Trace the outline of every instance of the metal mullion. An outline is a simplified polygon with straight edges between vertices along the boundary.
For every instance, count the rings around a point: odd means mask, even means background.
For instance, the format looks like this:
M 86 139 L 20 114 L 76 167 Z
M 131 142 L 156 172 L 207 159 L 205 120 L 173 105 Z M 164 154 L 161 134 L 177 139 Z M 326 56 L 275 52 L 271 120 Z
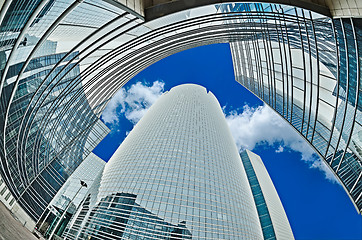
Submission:
M 234 66 L 240 62 L 240 56 L 239 51 L 235 50 L 238 49 L 234 46 L 238 44 L 238 42 L 230 42 L 229 46 L 230 48 L 233 63 L 233 67 L 234 75 L 237 81 L 238 81 L 238 76 L 240 75 L 239 70 L 239 66 L 240 65 Z
M 26 213 L 33 216 L 30 216 L 36 218 L 38 214 L 35 212 L 32 206 L 29 206 L 28 202 L 23 199 L 16 199 L 16 200 L 20 206 L 24 209 L 24 208 L 29 209 L 27 210 L 31 213 Z M 35 199 L 31 196 L 30 195 L 31 199 Z
M 5 1 L 1 9 L 0 10 L 0 27 L 2 23 L 7 11 L 8 11 L 9 8 L 12 2 L 12 0 L 5 0 Z
M 267 77 L 267 84 L 269 93 L 268 94 L 268 104 L 272 103 L 271 102 L 271 98 L 270 100 L 271 95 L 270 88 L 271 88 L 269 83 L 270 75 L 271 70 L 269 68 L 268 61 L 267 46 L 265 38 L 266 37 L 265 28 L 266 27 L 262 26 L 263 32 L 262 31 L 263 39 L 262 37 L 263 42 L 265 57 L 266 69 L 268 74 Z M 265 97 L 266 96 L 263 96 L 263 100 Z M 263 75 L 264 77 L 264 73 L 263 71 Z M 264 89 L 264 86 L 263 87 Z
M 115 62 L 113 65 L 116 64 Z M 101 74 L 103 73 L 98 73 Z
M 357 198 L 356 200 L 356 204 L 358 202 L 362 195 L 362 190 L 361 192 Z M 361 211 L 360 208 L 359 211 Z
M 258 38 L 254 36 L 253 42 L 254 46 L 254 53 L 256 57 L 256 61 L 257 77 L 259 78 L 255 80 L 258 82 L 258 97 L 263 96 L 263 94 L 264 90 L 261 83 L 263 81 L 262 78 L 260 63 L 260 51 L 259 47 Z
M 143 67 L 139 67 L 142 65 L 140 64 L 138 64 L 138 65 L 135 63 L 143 63 L 141 64 L 148 66 L 145 64 L 145 60 L 142 59 L 144 58 L 148 59 L 148 56 L 144 56 L 146 57 L 138 57 L 136 61 L 135 59 L 132 61 L 133 65 L 137 65 L 137 66 L 139 69 L 143 69 Z M 110 76 L 107 77 L 108 80 L 106 81 L 111 83 L 113 82 L 120 81 L 114 79 L 113 76 L 115 76 L 115 78 L 120 78 L 119 70 L 116 71 L 118 72 L 116 72 Z M 159 52 L 160 52 L 167 56 L 169 55 L 163 46 L 161 46 Z M 114 94 L 112 93 L 108 93 L 108 91 L 106 90 L 107 91 L 103 92 L 102 91 L 103 97 L 99 97 L 96 99 L 104 98 L 104 95 L 107 96 Z M 154 58 L 157 56 L 155 50 L 153 50 L 152 53 L 152 57 Z M 103 88 L 106 89 L 110 89 L 108 90 L 114 92 L 117 91 L 108 87 Z M 205 36 L 211 39 L 213 38 L 209 34 L 205 34 Z M 124 74 L 122 74 L 122 78 L 124 79 L 126 78 L 127 79 Z M 132 69 L 126 68 L 127 71 L 132 71 Z M 120 66 L 119 69 L 124 68 L 123 66 Z M 189 42 L 195 41 L 193 40 L 189 40 Z M 226 38 L 229 35 L 225 35 Z M 131 58 L 127 57 L 125 58 L 129 59 Z M 151 60 L 151 63 L 155 62 Z M 135 75 L 133 73 L 129 75 Z M 95 86 L 98 87 L 100 86 Z
M 250 52 L 250 48 L 249 43 L 250 45 L 250 40 L 248 40 L 247 39 L 246 44 L 242 44 L 245 46 L 245 53 L 246 51 L 248 61 L 246 63 L 245 69 L 249 69 L 247 71 L 249 72 L 249 76 L 246 77 L 249 79 L 247 79 L 249 86 L 248 88 L 255 91 L 255 87 L 254 90 L 251 82 L 250 83 L 250 79 L 252 72 L 253 72 L 251 67 L 252 65 L 252 60 Z
M 246 72 L 246 61 L 248 61 L 246 57 L 245 58 L 245 53 L 244 44 L 241 44 L 241 41 L 238 47 L 240 47 L 240 51 L 238 51 L 240 54 L 240 60 L 239 64 L 240 63 L 239 67 L 241 71 L 241 75 L 240 75 L 242 78 L 245 76 Z M 245 84 L 244 79 L 243 80 L 243 85 Z
M 42 9 L 47 3 L 50 0 L 45 0 L 39 3 L 39 4 L 34 11 L 33 11 L 28 20 L 22 29 L 10 53 L 7 61 L 5 66 L 3 70 L 3 74 L 0 80 L 0 97 L 3 89 L 6 78 L 7 73 L 9 69 L 11 63 L 14 57 L 16 50 L 17 52 L 18 47 L 20 44 L 25 35 L 25 33 L 29 28 L 31 24 L 35 19 Z M 10 104 L 11 100 L 10 102 L 9 100 L 9 106 Z
M 4 125 L 3 129 L 4 133 L 7 126 L 7 118 L 9 114 L 11 105 L 11 103 L 14 97 L 17 90 L 17 87 L 20 81 L 21 76 L 30 62 L 32 58 L 35 54 L 36 52 L 49 35 L 54 31 L 56 27 L 62 19 L 75 8 L 81 3 L 79 2 L 75 2 L 70 6 L 56 19 L 39 40 L 30 53 L 17 76 L 15 83 L 14 81 L 14 86 L 10 95 L 9 103 L 6 110 L 4 118 Z M 42 6 L 48 1 L 44 1 L 43 3 L 38 6 Z M 29 27 L 32 21 L 29 21 L 28 20 L 27 26 L 29 23 Z M 5 134 L 4 136 L 4 141 L 5 139 Z M 4 78 L 5 80 L 5 76 L 3 76 Z M 4 148 L 5 150 L 5 146 L 4 144 Z M 38 10 L 39 7 L 36 9 Z M 36 15 L 34 18 L 35 19 Z M 10 56 L 9 59 L 10 61 Z
M 302 136 L 304 136 L 303 132 L 304 126 L 305 114 L 305 110 L 306 92 L 306 72 L 305 67 L 306 69 L 305 56 L 304 52 L 305 53 L 303 36 L 302 32 L 299 21 L 298 24 L 298 25 L 300 37 L 301 46 L 303 62 L 303 69 L 304 87 L 303 91 L 304 93 L 303 107 L 302 112 L 303 112 L 302 116 L 302 120 L 300 132 Z M 305 24 L 304 15 L 304 10 L 302 10 L 303 20 Z M 296 14 L 298 14 L 297 11 L 296 9 Z M 292 86 L 295 87 L 297 86 Z
M 316 121 L 323 127 L 328 130 L 330 130 L 325 124 L 318 120 Z M 318 133 L 321 135 L 319 132 Z M 327 140 L 327 139 L 326 138 L 326 140 Z
M 80 100 L 78 94 L 74 94 L 72 98 L 68 100 L 64 99 L 62 100 L 67 102 L 64 108 L 60 114 L 61 118 L 60 116 L 61 119 L 65 112 L 66 113 L 70 113 L 70 116 L 72 112 L 79 111 L 79 108 L 77 108 L 77 105 L 80 105 L 85 106 L 81 103 L 86 102 L 83 100 L 87 97 L 83 96 Z M 51 131 L 54 131 L 58 128 L 56 127 L 59 126 L 60 122 L 61 121 L 58 121 L 55 126 L 53 126 Z M 76 105 L 74 108 L 73 103 L 77 100 L 78 100 Z M 66 125 L 67 125 L 69 118 L 67 118 L 65 124 Z M 73 107 L 71 111 L 66 111 L 69 110 L 69 107 Z M 51 135 L 56 137 L 56 133 L 54 132 L 55 133 Z M 82 113 L 84 109 L 81 109 Z M 76 91 L 79 93 L 79 90 Z M 73 88 L 75 87 L 77 86 L 73 86 Z M 69 137 L 68 134 L 67 136 Z M 80 136 L 79 134 L 78 137 Z M 72 90 L 71 88 L 70 90 Z M 65 134 L 67 134 L 66 132 Z M 59 135 L 58 137 L 60 137 Z M 81 101 L 82 100 L 84 101 Z M 65 143 L 66 145 L 66 142 Z
M 136 61 L 135 59 L 136 62 L 133 61 L 134 65 L 137 65 L 137 67 L 139 70 L 139 71 L 143 69 L 144 67 L 142 66 L 147 66 L 147 62 L 142 58 L 146 58 L 146 61 L 149 57 L 147 56 L 145 57 L 139 57 Z M 124 79 L 130 78 L 123 72 L 122 77 L 119 73 L 119 71 L 117 71 L 117 74 L 113 74 L 113 76 L 107 78 L 109 82 L 113 82 L 120 81 L 116 78 L 120 78 L 120 76 Z M 108 96 L 114 94 L 115 90 L 108 87 L 105 87 L 105 89 L 109 89 L 109 91 L 113 91 L 113 93 L 108 93 L 107 91 L 104 93 L 102 94 Z M 147 60 L 149 61 L 153 64 L 154 60 L 157 56 L 157 52 L 153 51 L 152 52 L 152 56 L 153 60 Z M 165 51 L 163 47 L 159 52 L 160 52 L 166 56 L 170 55 L 166 53 L 164 53 Z M 127 71 L 131 71 L 132 72 L 128 75 L 134 76 L 135 74 L 132 69 L 128 69 L 127 67 Z M 189 40 L 190 42 L 194 42 L 194 40 Z M 136 64 L 134 63 L 138 62 L 141 64 Z M 184 49 L 185 48 L 179 47 L 180 49 Z M 162 57 L 158 59 L 162 59 L 164 57 Z M 123 79 L 122 83 L 125 82 Z M 212 37 L 209 38 L 212 39 Z
M 305 136 L 307 140 L 308 141 L 309 141 L 308 137 L 310 126 L 310 121 L 312 113 L 313 94 L 313 73 L 312 54 L 311 41 L 310 41 L 308 24 L 306 20 L 306 17 L 304 17 L 304 10 L 303 12 L 304 22 L 306 31 L 306 35 L 308 44 L 309 60 L 310 76 L 310 94 L 309 111 L 307 123 L 306 135 Z M 308 12 L 310 16 L 312 15 L 310 14 L 312 13 Z M 306 101 L 303 103 L 306 104 Z M 312 143 L 311 140 L 310 142 Z M 309 20 L 308 21 L 309 23 Z M 305 79 L 306 81 L 306 78 Z
M 295 68 L 299 70 L 304 70 L 304 68 L 301 68 L 297 66 L 293 66 L 293 68 Z
M 86 83 L 90 85 L 91 84 L 96 80 L 93 80 L 100 77 L 100 76 L 106 79 L 109 79 L 110 76 L 116 74 L 116 70 L 112 70 L 112 73 L 108 74 L 106 78 L 104 72 L 108 69 L 104 69 L 95 76 L 88 82 Z M 128 55 L 131 55 L 131 57 L 138 54 L 136 53 L 142 51 L 143 48 L 146 48 L 144 47 L 142 48 L 132 52 L 117 60 L 116 62 L 112 63 L 112 65 L 120 65 L 118 64 L 124 61 L 121 59 L 130 59 L 130 56 Z M 152 43 L 151 47 L 152 46 L 156 45 L 159 42 L 154 42 L 156 43 Z M 225 28 L 221 26 L 217 26 L 218 28 L 223 29 Z M 186 33 L 182 33 L 182 35 L 186 35 L 187 31 Z M 162 39 L 163 42 L 165 42 L 165 39 Z M 176 38 L 174 37 L 170 38 L 172 39 Z M 110 82 L 110 80 L 107 80 L 107 82 Z M 146 47 L 149 48 L 150 48 L 150 46 Z M 125 65 L 125 64 L 126 63 L 122 64 Z M 105 85 L 105 83 L 102 84 Z M 111 67 L 113 66 L 108 66 Z M 159 41 L 161 41 L 160 39 Z M 97 64 L 99 64 L 98 62 Z M 94 95 L 93 97 L 95 97 Z
M 55 195 L 56 195 L 57 191 L 46 181 L 42 175 L 40 175 L 37 179 L 41 184 L 42 189 L 50 195 L 50 196 Z
M 46 202 L 40 194 L 39 196 L 39 194 L 31 185 L 28 192 L 27 192 L 29 197 L 30 195 L 32 199 L 35 200 L 41 200 L 38 202 L 36 202 L 40 204 L 37 206 L 41 205 L 43 205 L 39 207 L 43 207 L 42 206 L 46 207 L 46 204 L 43 203 L 47 203 Z
M 53 89 L 58 85 L 56 83 L 50 90 L 47 95 L 49 95 Z M 65 75 L 65 76 L 75 67 L 75 65 L 72 69 L 68 70 L 66 74 Z M 61 79 L 57 82 L 59 82 L 63 79 Z M 73 59 L 77 57 L 78 55 L 77 56 L 73 58 Z M 94 51 L 97 50 L 96 48 Z M 81 58 L 84 59 L 86 58 Z M 44 99 L 43 102 L 45 101 Z M 129 23 L 128 21 L 127 23 Z M 107 41 L 106 43 L 108 43 Z M 91 53 L 93 53 L 92 51 Z M 64 67 L 63 69 L 65 69 Z
M 47 97 L 51 92 L 58 84 L 55 84 L 49 91 L 47 95 L 42 101 L 42 103 L 44 102 Z M 72 49 L 76 50 L 74 49 L 78 47 L 84 42 L 81 42 Z M 76 65 L 69 70 L 67 72 L 64 76 L 66 76 Z M 113 23 L 113 20 L 112 20 L 106 24 Z M 41 107 L 41 105 L 40 105 L 37 111 L 35 112 L 38 112 Z M 53 105 L 56 100 L 57 99 L 54 99 L 52 105 Z M 90 35 L 92 36 L 98 32 L 97 30 L 94 34 Z M 65 69 L 68 64 L 64 66 L 63 69 Z M 74 59 L 79 55 L 77 55 L 72 59 Z M 47 77 L 50 76 L 51 72 L 50 72 Z M 58 82 L 62 81 L 63 78 L 58 81 Z M 57 74 L 57 76 L 59 75 L 61 71 Z M 44 83 L 46 79 L 42 82 Z M 31 111 L 33 112 L 35 108 Z M 28 125 L 29 123 L 27 122 L 26 124 Z M 101 26 L 100 31 L 102 28 Z M 64 59 L 66 57 L 65 55 Z M 39 101 L 38 99 L 37 103 Z M 41 122 L 40 126 L 42 124 Z M 127 24 L 129 23 L 128 21 Z M 88 39 L 87 37 L 86 39 Z M 46 112 L 45 114 L 47 114 Z M 69 53 L 70 55 L 70 52 Z M 40 100 L 40 97 L 39 98 Z M 42 121 L 43 123 L 43 120 Z
M 314 125 L 311 139 L 311 143 L 313 144 L 314 134 L 316 130 L 316 125 L 318 117 L 319 103 L 319 99 L 320 81 L 320 75 L 319 77 L 320 69 L 320 64 L 319 57 L 318 46 L 314 24 L 311 13 L 310 14 L 310 19 L 314 37 L 316 54 L 317 66 L 317 89 L 316 106 L 315 117 L 314 121 Z
M 126 227 L 128 223 L 116 222 L 113 220 L 109 219 L 105 219 L 101 217 L 94 217 L 94 214 L 89 222 L 88 220 L 89 223 L 97 224 L 98 225 L 102 225 L 112 229 L 119 230 L 118 226 L 119 227 Z M 149 228 L 146 227 L 138 226 L 138 228 L 136 232 L 132 232 L 131 234 L 141 236 L 140 234 L 144 232 Z M 131 209 L 130 214 L 140 215 L 144 218 L 145 213 L 139 213 L 136 211 L 132 210 Z M 162 231 L 158 230 L 153 230 L 155 231 L 152 235 L 163 236 Z M 96 212 L 96 214 L 99 214 L 111 216 L 118 216 L 115 214 L 109 214 L 105 212 Z M 161 226 L 165 226 L 165 224 L 159 223 L 153 223 L 154 225 Z M 148 223 L 150 221 L 141 220 L 137 219 L 136 222 L 144 222 Z M 116 223 L 117 225 L 113 227 L 109 226 L 113 224 L 111 223 Z M 104 234 L 110 234 L 107 232 L 100 232 Z M 152 218 L 146 220 L 153 220 L 153 218 Z
M 79 24 L 65 23 L 59 23 L 58 26 L 66 26 L 75 27 L 79 27 L 93 29 L 98 29 L 98 27 L 90 26 L 83 25 Z
M 320 73 L 320 76 L 322 76 L 329 79 L 333 79 L 332 80 L 336 78 L 332 77 L 326 75 L 322 73 Z
M 335 51 L 337 63 L 337 76 L 336 83 L 337 89 L 336 96 L 336 100 L 334 109 L 335 109 L 332 120 L 331 132 L 328 143 L 327 144 L 327 149 L 324 155 L 325 156 L 327 157 L 328 151 L 330 147 L 332 138 L 333 136 L 336 120 L 336 118 L 338 106 L 339 88 L 340 76 L 339 70 L 340 66 L 340 54 L 338 45 L 338 41 L 336 33 L 336 29 L 334 23 L 332 18 L 331 23 L 333 31 L 333 35 L 335 40 L 336 52 Z M 328 164 L 331 165 L 333 160 L 333 156 Z M 338 148 L 335 148 L 335 152 L 336 150 Z M 334 157 L 334 152 L 333 155 Z
M 350 191 L 350 194 L 352 194 L 352 193 L 360 180 L 361 180 L 362 175 L 362 171 L 361 171 L 356 181 L 352 187 Z
M 292 122 L 292 118 L 293 100 L 293 88 L 292 90 L 293 82 L 293 71 L 292 56 L 290 44 L 289 39 L 288 28 L 286 24 L 286 22 L 284 19 L 284 27 L 286 36 L 286 40 L 288 48 L 289 58 L 290 71 L 291 71 L 289 75 L 288 66 L 286 69 L 287 73 L 287 119 L 290 118 L 290 123 Z M 289 112 L 289 89 L 291 89 L 291 99 L 290 114 Z M 283 39 L 285 55 L 287 56 L 285 47 L 284 38 Z M 284 16 L 284 9 L 282 9 L 282 12 Z M 291 86 L 290 87 L 289 80 L 290 79 Z
M 257 33 L 252 35 L 252 40 L 254 52 L 255 60 L 255 65 L 257 77 L 258 78 L 254 80 L 257 81 L 258 91 L 258 97 L 263 96 L 264 90 L 261 83 L 263 81 L 261 72 L 260 61 L 261 56 L 260 55 L 259 43 L 258 40 L 259 40 L 257 35 L 260 35 L 260 33 Z M 260 17 L 262 14 L 260 9 L 259 11 L 259 7 L 260 7 L 258 3 L 255 3 L 255 6 L 258 12 L 260 12 L 259 15 Z M 252 22 L 252 27 L 251 27 L 256 33 L 256 25 L 255 21 Z
M 250 76 L 248 78 L 249 85 L 251 85 L 253 86 L 249 86 L 249 90 L 253 89 L 255 91 L 254 73 L 253 68 L 253 60 L 251 56 L 250 46 L 252 43 L 253 37 L 249 38 L 248 38 L 246 42 L 247 42 L 246 47 L 246 53 L 249 59 L 247 68 L 248 66 Z M 249 17 L 247 20 L 249 22 L 251 30 L 254 27 L 255 30 L 255 24 L 254 19 Z M 249 10 L 250 12 L 250 7 Z M 255 56 L 254 57 L 256 60 Z M 253 81 L 252 83 L 250 82 Z
M 289 88 L 291 93 L 290 114 L 290 124 L 293 120 L 293 112 L 294 96 L 293 87 L 294 83 L 293 68 L 293 64 L 292 51 L 290 45 L 288 30 L 287 26 L 285 21 L 284 20 L 285 33 L 286 33 L 288 48 L 289 52 L 289 56 L 290 74 L 290 87 L 288 81 L 287 90 L 287 99 L 288 109 L 286 110 L 289 110 Z M 284 14 L 284 9 L 283 12 Z M 289 116 L 289 111 L 288 114 Z
M 25 35 L 26 30 L 27 31 L 31 24 L 38 14 L 46 4 L 49 0 L 45 0 L 39 4 L 30 16 L 27 22 L 24 26 L 17 38 L 16 42 L 14 44 L 7 61 L 5 66 L 3 70 L 3 74 L 0 80 L 0 96 L 1 96 L 4 85 L 6 78 L 7 73 L 9 69 L 11 61 L 13 60 L 15 53 L 21 41 Z M 8 184 L 11 189 L 15 192 L 14 189 L 17 189 L 12 178 L 9 176 L 11 175 L 8 170 L 8 165 L 6 161 L 6 168 L 4 163 L 3 161 L 2 166 L 3 172 L 7 177 Z M 3 142 L 5 143 L 0 146 L 3 150 L 4 156 L 6 160 L 6 153 L 7 153 L 5 145 L 6 139 L 5 134 L 3 134 Z M 5 133 L 6 124 L 4 124 L 4 128 L 2 130 L 3 133 Z M 11 98 L 9 102 L 8 101 L 8 106 L 12 105 L 11 104 Z M 5 114 L 5 122 L 7 114 Z M 5 12 L 4 15 L 5 17 Z
M 245 50 L 247 55 L 248 61 L 246 63 L 246 67 L 248 73 L 249 71 L 249 76 L 247 76 L 247 81 L 249 86 L 248 89 L 252 91 L 255 91 L 255 87 L 251 81 L 251 77 L 253 73 L 252 69 L 253 61 L 251 56 L 250 45 L 250 39 L 246 40 L 244 46 L 245 44 Z
M 350 184 L 354 182 L 353 179 L 355 179 L 356 176 L 359 176 L 360 172 L 355 172 L 357 171 L 356 170 L 354 166 L 351 166 L 351 162 L 356 162 L 353 156 L 354 155 L 350 156 L 345 159 L 345 163 L 346 163 L 344 167 L 340 168 L 341 172 L 341 176 L 345 177 L 347 173 L 349 173 L 345 179 L 344 180 L 345 185 Z M 349 174 L 352 172 L 354 174 Z M 357 170 L 358 171 L 358 168 Z
M 54 133 L 55 134 L 51 134 L 51 131 L 54 131 L 51 129 L 57 129 L 58 125 L 57 126 L 56 121 L 53 121 L 51 117 L 51 114 L 47 115 L 51 118 L 50 121 L 51 119 L 50 123 L 48 120 L 46 123 L 47 124 L 51 123 L 49 124 L 53 125 L 49 128 L 50 130 L 48 134 L 49 135 L 50 133 L 51 137 L 52 138 L 48 138 L 47 144 L 49 147 L 52 141 L 53 143 L 53 139 L 51 139 L 55 136 L 60 137 Z M 37 142 L 41 142 L 43 140 L 39 138 L 38 137 L 39 141 Z M 59 115 L 58 117 L 60 118 L 63 117 Z M 51 112 L 54 113 L 54 111 Z
M 266 24 L 267 40 L 268 51 L 269 58 L 266 58 L 269 60 L 270 68 L 270 85 L 269 92 L 271 93 L 272 101 L 272 106 L 274 106 L 276 110 L 276 102 L 275 83 L 275 76 L 274 61 L 273 50 L 272 43 L 271 45 L 272 40 L 270 37 L 269 24 Z M 277 28 L 277 26 L 274 26 L 274 28 Z M 274 93 L 273 91 L 274 89 Z
M 280 39 L 281 38 L 283 39 L 283 43 L 284 51 L 285 53 L 284 37 L 282 32 L 281 23 L 281 19 L 279 15 L 278 16 L 278 23 L 276 22 L 277 20 L 275 20 L 276 24 L 276 32 L 278 41 L 279 49 L 280 63 L 281 67 L 281 71 L 282 93 L 282 116 L 285 117 L 285 101 L 285 87 L 284 70 L 283 57 L 281 44 Z M 275 87 L 275 99 L 277 96 L 277 92 L 276 81 L 274 77 Z M 280 28 L 280 34 L 278 29 L 278 28 Z M 287 61 L 284 62 L 287 64 Z M 286 59 L 286 54 L 285 57 Z M 277 110 L 277 107 L 276 108 Z
M 56 161 L 56 157 L 61 154 L 64 150 L 65 148 L 66 150 L 67 146 L 65 146 L 60 153 L 56 153 L 54 157 L 45 165 L 42 171 L 44 171 L 55 159 Z M 24 187 L 24 192 L 28 189 L 31 184 L 30 182 L 30 185 Z M 33 182 L 41 173 L 38 173 L 34 178 L 32 181 Z M 68 142 L 68 145 L 75 141 L 76 139 L 77 138 L 73 139 L 69 144 Z M 20 194 L 20 198 L 22 195 L 24 194 Z
M 49 164 L 47 168 L 45 168 L 45 169 L 47 172 L 55 177 L 53 177 L 59 184 L 60 185 L 64 184 L 61 182 L 66 182 L 67 179 L 66 179 L 58 173 L 56 169 L 50 164 L 50 166 Z M 59 165 L 63 167 L 63 165 L 56 159 L 53 160 L 56 161 Z M 57 192 L 56 190 L 55 193 Z M 41 176 L 40 174 L 39 176 Z
M 133 10 L 132 13 L 130 10 L 129 12 L 124 9 L 120 9 L 123 11 L 124 11 L 126 12 L 121 14 L 110 9 L 102 6 L 96 5 L 98 4 L 92 4 L 94 3 L 84 1 L 83 4 L 93 6 L 91 7 L 95 7 L 109 12 L 119 16 L 126 14 L 124 13 L 129 14 L 131 14 L 136 17 L 142 20 L 144 20 L 143 17 L 141 19 L 140 16 L 138 14 L 136 15 L 133 14 Z M 113 5 L 113 6 L 115 5 L 111 4 L 109 5 Z M 126 9 L 129 10 L 131 9 Z

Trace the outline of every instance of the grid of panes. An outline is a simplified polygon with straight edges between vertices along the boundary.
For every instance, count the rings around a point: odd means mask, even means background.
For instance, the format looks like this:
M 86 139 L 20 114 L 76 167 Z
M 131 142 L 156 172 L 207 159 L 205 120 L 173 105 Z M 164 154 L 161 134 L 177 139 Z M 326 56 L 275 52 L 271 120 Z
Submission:
M 265 200 L 264 195 L 255 172 L 251 163 L 248 155 L 246 151 L 245 151 L 240 154 L 243 164 L 253 195 L 254 200 L 257 208 L 259 218 L 263 233 L 264 240 L 273 240 L 277 239 L 276 236 L 273 225 L 268 208 Z
M 238 153 L 220 106 L 213 94 L 202 87 L 194 85 L 184 85 L 173 88 L 170 92 L 165 93 L 151 108 L 135 127 L 120 146 L 107 164 L 100 185 L 97 203 L 93 207 L 89 216 L 85 221 L 83 228 L 79 231 L 84 239 L 88 237 L 97 239 L 110 238 L 111 232 L 134 239 L 138 236 L 148 236 L 152 232 L 158 236 L 150 239 L 161 239 L 168 236 L 177 228 L 181 231 L 184 225 L 183 239 L 187 239 L 191 236 L 196 239 L 262 239 L 262 233 L 256 209 Z M 116 197 L 121 194 L 132 195 L 134 203 L 128 205 Z M 127 205 L 129 209 L 127 214 L 122 211 Z M 127 216 L 120 217 L 121 212 Z
M 358 45 L 361 39 L 356 35 L 361 33 L 361 24 L 359 20 L 349 19 L 339 19 L 333 20 L 301 9 L 279 8 L 275 7 L 275 10 L 305 19 L 301 21 L 291 21 L 285 16 L 265 24 L 262 31 L 256 31 L 252 36 L 230 44 L 233 58 L 236 80 L 255 94 L 293 125 L 314 147 L 319 154 L 323 158 L 343 184 L 346 190 L 354 201 L 356 207 L 359 211 L 362 207 L 361 188 L 362 190 L 361 141 L 360 106 L 357 101 L 361 101 L 361 78 L 358 67 Z M 264 24 L 254 23 L 253 27 L 257 30 L 262 29 Z
M 76 39 L 66 39 L 67 35 L 66 28 L 71 29 L 82 27 L 84 31 L 77 31 L 73 36 L 79 37 L 79 41 L 101 28 L 105 24 L 116 18 L 121 19 L 122 14 L 127 15 L 123 9 L 100 1 L 86 1 L 81 4 L 70 1 L 57 1 L 53 0 L 44 5 L 38 1 L 12 1 L 1 24 L 2 31 L 0 36 L 2 45 L 0 49 L 1 60 L 1 112 L 2 116 L 1 123 L 6 142 L 0 145 L 6 148 L 1 148 L 2 172 L 12 193 L 17 197 L 19 202 L 32 218 L 36 220 L 61 186 L 82 160 L 98 143 L 109 130 L 98 119 L 89 107 L 87 99 L 83 91 L 80 75 L 81 66 L 78 62 L 81 48 L 70 50 Z M 49 31 L 50 27 L 60 19 L 56 28 Z M 61 35 L 63 30 L 63 38 L 57 38 L 56 34 Z

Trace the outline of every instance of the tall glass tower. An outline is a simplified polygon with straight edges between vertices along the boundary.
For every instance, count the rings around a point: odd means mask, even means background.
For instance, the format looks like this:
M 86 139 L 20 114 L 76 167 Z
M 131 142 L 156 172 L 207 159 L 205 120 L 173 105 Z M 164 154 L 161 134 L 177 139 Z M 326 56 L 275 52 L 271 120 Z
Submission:
M 186 84 L 174 88 L 162 95 L 135 127 L 120 146 L 106 165 L 100 185 L 97 203 L 86 222 L 83 237 L 94 239 L 115 236 L 133 239 L 137 236 L 145 236 L 153 239 L 263 239 L 257 212 L 247 178 L 235 144 L 219 104 L 214 95 L 199 85 Z
M 282 239 L 290 240 L 294 239 L 293 233 L 289 223 L 288 219 L 273 183 L 260 157 L 254 153 L 248 150 L 244 150 L 240 155 L 253 195 L 254 200 L 256 205 L 263 234 L 265 240 Z

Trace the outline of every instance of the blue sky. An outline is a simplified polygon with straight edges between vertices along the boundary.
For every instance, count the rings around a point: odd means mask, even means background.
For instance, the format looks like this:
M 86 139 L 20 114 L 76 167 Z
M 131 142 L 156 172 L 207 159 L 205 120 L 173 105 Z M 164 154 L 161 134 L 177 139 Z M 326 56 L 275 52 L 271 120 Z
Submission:
M 237 145 L 240 150 L 247 148 L 261 156 L 278 192 L 287 214 L 296 239 L 309 239 L 313 240 L 322 239 L 330 240 L 337 239 L 362 239 L 362 217 L 358 214 L 346 193 L 326 167 L 312 150 L 297 133 L 269 108 L 247 90 L 235 81 L 233 71 L 231 56 L 228 44 L 217 44 L 195 48 L 172 55 L 154 64 L 138 74 L 119 91 L 111 101 L 102 115 L 102 119 L 112 131 L 97 147 L 93 152 L 107 161 L 136 123 L 163 92 L 183 83 L 193 83 L 201 85 L 214 93 L 223 109 Z

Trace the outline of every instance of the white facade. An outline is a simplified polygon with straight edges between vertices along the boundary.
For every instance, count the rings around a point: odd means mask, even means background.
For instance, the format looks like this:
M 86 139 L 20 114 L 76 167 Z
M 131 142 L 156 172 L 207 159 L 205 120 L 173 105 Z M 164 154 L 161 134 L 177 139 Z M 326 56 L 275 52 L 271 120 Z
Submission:
M 96 177 L 103 172 L 104 167 L 106 162 L 91 152 L 84 160 L 69 178 L 67 181 L 59 191 L 52 201 L 49 205 L 55 205 L 61 209 L 65 209 L 69 201 L 62 201 L 61 196 L 63 196 L 70 200 L 73 199 L 72 202 L 77 208 L 85 196 L 88 190 L 92 185 Z M 78 191 L 81 186 L 79 181 L 83 181 L 87 184 L 88 188 L 82 187 L 78 193 Z
M 254 153 L 248 150 L 245 150 L 249 158 L 251 164 L 254 171 L 259 184 L 266 203 L 274 230 L 276 239 L 281 240 L 293 240 L 294 238 L 292 230 L 280 199 L 272 181 L 260 157 Z
M 19 222 L 21 222 L 24 227 L 31 231 L 35 228 L 35 223 L 21 207 L 17 202 L 16 200 L 9 190 L 4 181 L 0 175 L 0 200 L 13 215 Z
M 136 195 L 135 203 L 148 212 L 172 226 L 176 226 L 180 223 L 185 222 L 187 231 L 191 233 L 193 239 L 262 239 L 262 233 L 256 209 L 241 161 L 235 144 L 219 104 L 214 95 L 201 86 L 190 84 L 186 84 L 174 88 L 162 95 L 135 127 L 120 146 L 106 165 L 100 186 L 98 198 L 98 202 L 114 201 L 115 194 L 124 193 Z M 128 236 L 136 233 L 126 229 Z M 144 229 L 140 234 L 147 234 L 148 229 Z M 98 237 L 103 235 L 98 232 Z

